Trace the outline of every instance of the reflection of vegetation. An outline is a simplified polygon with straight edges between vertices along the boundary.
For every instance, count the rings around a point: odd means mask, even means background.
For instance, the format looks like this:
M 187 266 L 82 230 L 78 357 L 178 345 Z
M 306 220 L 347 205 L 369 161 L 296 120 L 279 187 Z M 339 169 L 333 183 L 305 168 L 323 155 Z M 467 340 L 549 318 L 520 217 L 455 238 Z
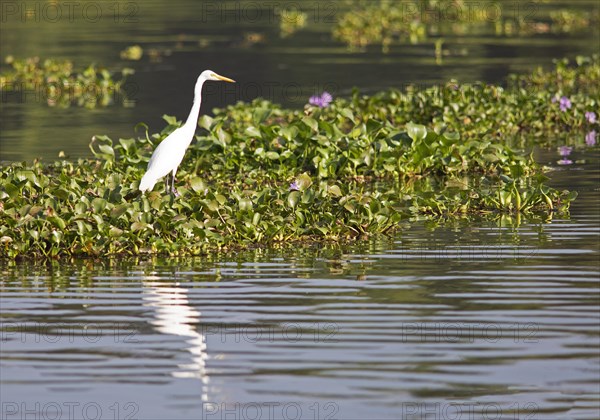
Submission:
M 592 23 L 592 14 L 581 11 L 576 11 L 565 9 L 562 9 L 550 12 L 551 24 L 551 29 L 555 32 L 565 32 L 567 33 L 582 30 L 589 27 Z
M 120 80 L 115 80 L 114 73 L 106 69 L 92 65 L 80 71 L 75 71 L 72 61 L 47 59 L 42 61 L 37 57 L 19 60 L 9 56 L 5 62 L 12 68 L 0 74 L 0 91 L 6 92 L 10 91 L 17 92 L 33 91 L 45 98 L 48 105 L 68 107 L 73 104 L 92 108 L 98 106 L 106 106 L 112 103 L 117 98 L 122 98 L 121 89 L 127 77 L 133 70 L 126 68 L 121 71 L 121 76 Z
M 280 12 L 280 33 L 282 37 L 286 37 L 292 34 L 306 25 L 307 14 L 297 9 L 286 9 Z
M 372 1 L 352 0 L 348 11 L 341 16 L 333 30 L 333 37 L 345 43 L 352 49 L 363 49 L 370 45 L 381 45 L 383 52 L 388 52 L 391 45 L 407 41 L 414 44 L 425 41 L 431 35 L 438 36 L 464 34 L 476 32 L 481 27 L 491 27 L 499 35 L 513 35 L 552 32 L 570 33 L 587 29 L 598 22 L 598 9 L 594 7 L 587 11 L 564 9 L 552 10 L 548 13 L 542 13 L 538 3 L 530 2 L 525 4 L 511 3 L 483 3 L 460 0 L 421 0 L 403 1 L 381 0 Z
M 141 59 L 143 55 L 143 50 L 141 46 L 137 45 L 132 45 L 120 52 L 120 57 L 123 59 L 136 61 Z
M 178 172 L 184 184 L 177 199 L 156 191 L 141 196 L 137 188 L 151 152 L 157 143 L 180 124 L 169 116 L 163 133 L 113 142 L 107 136 L 96 136 L 91 146 L 96 159 L 62 160 L 50 165 L 16 163 L 0 169 L 0 256 L 79 254 L 93 255 L 148 252 L 184 255 L 204 253 L 209 249 L 259 242 L 290 242 L 309 239 L 338 240 L 391 231 L 404 219 L 476 216 L 530 215 L 534 212 L 566 211 L 576 194 L 556 190 L 544 185 L 545 178 L 531 157 L 514 151 L 505 144 L 523 132 L 544 136 L 562 131 L 576 132 L 590 127 L 578 114 L 596 104 L 600 77 L 598 57 L 592 60 L 580 59 L 578 67 L 571 68 L 561 61 L 554 72 L 535 72 L 531 77 L 517 78 L 506 92 L 501 87 L 480 85 L 469 87 L 451 85 L 443 92 L 435 88 L 420 92 L 387 92 L 367 98 L 355 94 L 350 101 L 338 100 L 322 108 L 309 105 L 302 111 L 285 110 L 265 100 L 231 106 L 199 121 L 204 132 Z M 565 111 L 549 99 L 557 93 L 572 97 L 572 107 Z M 525 91 L 521 84 L 529 81 L 536 86 L 554 85 L 552 91 Z M 591 97 L 584 95 L 584 89 L 591 89 Z
M 353 49 L 360 49 L 372 44 L 381 44 L 383 51 L 387 52 L 394 41 L 401 41 L 408 38 L 411 43 L 416 43 L 425 39 L 426 33 L 424 23 L 419 19 L 414 19 L 406 15 L 406 2 L 398 2 L 383 0 L 379 2 L 359 2 L 353 9 L 342 16 L 333 31 L 334 37 L 344 42 Z

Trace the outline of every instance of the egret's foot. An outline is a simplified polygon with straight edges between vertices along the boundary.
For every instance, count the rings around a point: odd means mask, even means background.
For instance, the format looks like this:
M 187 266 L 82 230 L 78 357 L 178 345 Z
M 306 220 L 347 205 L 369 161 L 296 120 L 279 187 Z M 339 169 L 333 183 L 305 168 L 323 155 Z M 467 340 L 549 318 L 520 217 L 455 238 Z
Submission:
M 180 197 L 181 195 L 176 188 L 174 188 L 171 190 L 171 194 L 175 197 Z

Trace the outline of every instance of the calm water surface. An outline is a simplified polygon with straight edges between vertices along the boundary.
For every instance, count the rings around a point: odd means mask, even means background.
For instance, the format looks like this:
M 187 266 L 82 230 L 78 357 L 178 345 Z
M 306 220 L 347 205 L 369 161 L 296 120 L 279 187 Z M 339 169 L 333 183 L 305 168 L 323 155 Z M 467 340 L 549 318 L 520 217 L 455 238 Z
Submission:
M 411 223 L 395 236 L 339 247 L 309 246 L 291 251 L 251 250 L 233 255 L 213 255 L 196 259 L 138 259 L 123 261 L 59 261 L 46 265 L 30 263 L 2 264 L 0 287 L 1 340 L 0 387 L 2 418 L 276 419 L 475 418 L 502 419 L 596 419 L 600 417 L 599 386 L 599 193 L 599 154 L 571 167 L 563 167 L 552 173 L 554 186 L 575 188 L 581 192 L 569 218 L 555 217 L 545 223 L 523 223 L 517 227 L 482 221 L 456 223 L 433 229 L 425 222 Z M 549 162 L 557 157 L 543 154 L 539 159 Z

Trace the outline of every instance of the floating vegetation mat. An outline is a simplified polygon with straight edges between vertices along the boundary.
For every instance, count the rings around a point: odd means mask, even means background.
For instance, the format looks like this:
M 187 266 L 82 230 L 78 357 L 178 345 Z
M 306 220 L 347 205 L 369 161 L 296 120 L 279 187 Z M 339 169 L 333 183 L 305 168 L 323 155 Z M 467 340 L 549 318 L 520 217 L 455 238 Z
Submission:
M 507 219 L 531 218 L 550 219 L 555 212 L 567 212 L 577 192 L 559 191 L 546 185 L 544 171 L 531 157 L 531 146 L 537 142 L 551 147 L 586 148 L 595 147 L 600 79 L 599 58 L 579 58 L 575 64 L 560 60 L 553 70 L 512 77 L 507 87 L 480 84 L 464 86 L 454 82 L 425 90 L 388 91 L 369 97 L 355 93 L 345 100 L 322 95 L 302 110 L 288 110 L 265 100 L 237 104 L 200 118 L 197 141 L 190 147 L 177 175 L 178 198 L 165 193 L 160 182 L 151 193 L 141 194 L 137 189 L 154 147 L 180 124 L 175 118 L 164 116 L 168 126 L 160 133 L 115 141 L 97 134 L 89 145 L 96 158 L 2 165 L 0 173 L 0 256 L 10 258 L 35 256 L 54 257 L 69 255 L 95 256 L 143 254 L 198 255 L 212 250 L 314 241 L 342 241 L 390 233 L 419 218 L 437 221 L 486 217 L 505 223 Z
M 383 0 L 376 1 L 348 0 L 348 10 L 339 16 L 332 30 L 333 38 L 345 43 L 350 49 L 357 51 L 366 51 L 368 46 L 377 45 L 386 54 L 392 46 L 408 42 L 415 44 L 425 42 L 429 37 L 444 42 L 442 36 L 486 31 L 503 37 L 528 36 L 543 34 L 577 34 L 591 31 L 598 23 L 600 18 L 598 6 L 592 2 L 578 4 L 576 9 L 571 3 L 567 9 L 560 1 L 530 2 L 520 4 L 507 2 L 483 3 L 461 0 L 405 0 L 401 1 Z
M 125 68 L 120 71 L 120 76 L 115 72 L 92 64 L 82 70 L 76 70 L 74 64 L 69 60 L 59 60 L 49 59 L 41 60 L 38 56 L 25 59 L 16 59 L 9 55 L 4 61 L 10 68 L 0 73 L 0 91 L 4 100 L 13 99 L 23 101 L 24 97 L 34 95 L 39 98 L 44 98 L 49 106 L 69 107 L 74 105 L 89 108 L 105 106 L 118 102 L 128 105 L 124 86 L 127 76 L 133 73 L 133 69 Z

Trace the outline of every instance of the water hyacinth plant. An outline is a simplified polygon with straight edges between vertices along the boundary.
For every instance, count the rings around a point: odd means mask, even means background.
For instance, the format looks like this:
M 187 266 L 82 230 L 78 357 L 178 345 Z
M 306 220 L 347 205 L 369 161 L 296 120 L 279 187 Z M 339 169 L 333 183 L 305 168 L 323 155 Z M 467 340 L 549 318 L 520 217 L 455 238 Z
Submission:
M 115 140 L 98 134 L 91 143 L 92 159 L 60 160 L 53 163 L 14 163 L 0 168 L 0 256 L 11 258 L 34 256 L 143 254 L 196 255 L 215 249 L 303 241 L 341 241 L 388 233 L 417 218 L 438 221 L 459 218 L 484 217 L 504 222 L 507 217 L 550 219 L 555 212 L 566 212 L 577 193 L 553 189 L 544 183 L 547 179 L 528 151 L 511 147 L 525 141 L 555 141 L 574 149 L 585 144 L 566 144 L 560 132 L 570 125 L 570 140 L 578 129 L 583 134 L 591 128 L 582 111 L 593 108 L 599 83 L 597 58 L 583 60 L 575 67 L 559 62 L 555 70 L 520 78 L 508 89 L 488 85 L 464 86 L 453 82 L 451 90 L 434 87 L 425 91 L 388 91 L 365 97 L 356 92 L 350 99 L 335 99 L 326 107 L 310 106 L 300 110 L 285 109 L 264 99 L 236 104 L 199 119 L 201 129 L 178 172 L 180 198 L 176 198 L 157 190 L 142 195 L 137 189 L 155 145 L 181 124 L 174 117 L 165 117 L 167 124 L 162 133 Z M 557 88 L 572 98 L 572 108 L 565 114 L 550 102 Z M 555 91 L 536 91 L 533 97 L 526 97 L 519 82 L 548 83 Z
M 462 84 L 455 80 L 425 89 L 408 87 L 405 91 L 389 90 L 366 98 L 357 94 L 352 97 L 352 106 L 358 108 L 357 116 L 386 118 L 396 124 L 402 124 L 411 121 L 423 124 L 443 124 L 460 133 L 463 138 L 492 138 L 496 141 L 522 148 L 535 144 L 553 148 L 563 144 L 579 147 L 585 145 L 584 137 L 591 127 L 584 117 L 585 112 L 596 107 L 600 100 L 600 57 L 596 55 L 592 57 L 577 57 L 574 62 L 564 59 L 556 61 L 554 69 L 549 70 L 537 69 L 530 74 L 509 76 L 506 87 L 481 83 Z M 557 101 L 563 96 L 570 98 L 571 108 L 562 112 L 558 103 L 553 103 L 553 98 L 557 97 Z
M 106 106 L 118 101 L 126 103 L 126 98 L 122 89 L 128 75 L 133 73 L 133 69 L 125 68 L 120 71 L 120 77 L 116 77 L 116 73 L 93 64 L 81 70 L 76 70 L 73 63 L 68 60 L 56 60 L 50 59 L 42 60 L 38 57 L 23 59 L 16 59 L 9 55 L 5 60 L 10 69 L 0 72 L 0 92 L 4 92 L 4 97 L 11 99 L 10 91 L 16 98 L 21 92 L 34 91 L 43 96 L 49 106 L 55 106 L 68 107 L 74 105 L 92 108 L 99 106 Z
M 522 11 L 528 10 L 529 13 L 500 13 L 500 6 L 494 3 L 487 4 L 462 0 L 404 0 L 400 1 L 382 0 L 347 0 L 348 11 L 340 15 L 332 29 L 332 34 L 334 38 L 344 43 L 352 50 L 364 51 L 371 45 L 380 46 L 383 53 L 389 53 L 394 45 L 405 43 L 417 44 L 425 42 L 430 38 L 459 33 L 478 33 L 486 28 L 498 36 L 517 36 L 550 33 L 572 33 L 590 30 L 598 21 L 598 9 L 589 7 L 581 10 L 572 10 L 563 8 L 545 13 L 538 3 L 521 3 Z M 499 10 L 491 15 L 490 10 Z

